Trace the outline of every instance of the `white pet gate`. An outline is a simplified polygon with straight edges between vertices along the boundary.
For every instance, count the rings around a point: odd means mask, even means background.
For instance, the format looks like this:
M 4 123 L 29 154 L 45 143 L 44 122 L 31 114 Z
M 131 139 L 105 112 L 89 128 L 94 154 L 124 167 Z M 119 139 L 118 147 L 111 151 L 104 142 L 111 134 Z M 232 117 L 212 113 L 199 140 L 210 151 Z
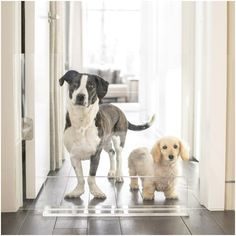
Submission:
M 186 177 L 180 176 L 176 177 L 176 191 L 178 194 L 178 200 L 169 200 L 165 198 L 163 192 L 155 192 L 155 199 L 151 201 L 144 201 L 142 197 L 141 182 L 139 179 L 140 189 L 138 190 L 131 191 L 129 186 L 130 182 L 130 176 L 123 176 L 125 182 L 121 183 L 116 183 L 114 179 L 108 179 L 107 176 L 96 176 L 96 182 L 100 189 L 106 194 L 107 198 L 105 199 L 96 199 L 89 193 L 89 189 L 87 183 L 87 176 L 85 176 L 85 191 L 82 197 L 70 199 L 64 198 L 65 194 L 73 190 L 77 183 L 77 180 L 75 176 L 48 176 L 42 188 L 38 197 L 34 200 L 25 205 L 22 209 L 27 210 L 32 210 L 42 212 L 43 216 L 48 217 L 103 217 L 142 216 L 188 216 L 188 185 Z

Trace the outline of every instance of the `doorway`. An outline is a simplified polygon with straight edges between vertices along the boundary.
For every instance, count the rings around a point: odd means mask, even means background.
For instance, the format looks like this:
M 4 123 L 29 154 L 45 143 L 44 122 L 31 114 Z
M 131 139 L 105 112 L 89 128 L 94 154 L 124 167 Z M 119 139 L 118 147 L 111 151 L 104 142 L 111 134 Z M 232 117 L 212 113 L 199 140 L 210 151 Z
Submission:
M 144 120 L 146 120 L 146 116 L 147 117 L 154 112 L 161 116 L 157 118 L 160 120 L 158 120 L 159 122 L 155 128 L 155 136 L 153 137 L 156 137 L 159 135 L 167 134 L 168 129 L 170 130 L 168 131 L 175 133 L 177 135 L 181 129 L 181 125 L 179 125 L 179 119 L 182 120 L 182 113 L 180 114 L 181 115 L 177 114 L 177 119 L 166 119 L 164 118 L 169 118 L 173 116 L 170 110 L 166 111 L 162 108 L 165 107 L 166 107 L 166 105 L 163 100 L 164 100 L 164 97 L 160 95 L 163 93 L 161 92 L 168 91 L 166 92 L 170 91 L 170 95 L 171 97 L 173 93 L 177 91 L 178 93 L 182 93 L 184 91 L 180 90 L 183 88 L 177 87 L 181 85 L 180 84 L 178 81 L 178 79 L 174 82 L 178 82 L 177 83 L 173 83 L 173 81 L 171 81 L 172 78 L 176 76 L 179 72 L 179 70 L 178 69 L 178 73 L 171 73 L 166 75 L 164 72 L 162 73 L 161 74 L 159 70 L 156 71 L 156 65 L 161 65 L 163 63 L 160 56 L 156 58 L 153 56 L 155 55 L 159 55 L 156 52 L 159 52 L 160 47 L 157 47 L 158 43 L 160 43 L 160 45 L 162 45 L 159 39 L 159 42 L 158 40 L 158 33 L 154 31 L 152 32 L 152 28 L 159 29 L 154 27 L 156 25 L 148 25 L 149 27 L 150 28 L 146 27 L 145 29 L 146 31 L 144 32 L 147 32 L 152 33 L 152 36 L 154 36 L 149 38 L 150 41 L 143 41 L 149 43 L 144 43 L 143 47 L 140 47 L 146 50 L 145 51 L 146 54 L 143 55 L 152 55 L 152 56 L 148 57 L 142 57 L 142 62 L 144 62 L 139 64 L 141 65 L 143 64 L 145 69 L 142 69 L 142 74 L 140 71 L 140 78 L 141 78 L 143 74 L 146 80 L 140 80 L 138 81 L 140 82 L 138 88 L 139 93 L 138 94 L 138 100 L 139 102 L 135 104 L 138 105 L 134 108 L 135 116 L 134 114 L 135 119 Z M 205 125 L 209 124 L 205 121 L 212 121 L 212 119 L 215 123 L 213 124 L 216 124 L 215 127 L 209 127 L 211 128 L 210 131 L 215 131 L 213 132 L 206 132 L 209 129 L 205 129 L 205 132 L 206 135 L 201 136 L 200 138 L 204 138 L 205 144 L 207 146 L 206 144 L 210 142 L 208 141 L 210 140 L 212 144 L 214 139 L 215 140 L 218 141 L 218 143 L 225 143 L 224 140 L 223 135 L 215 135 L 215 137 L 214 138 L 213 134 L 218 133 L 219 128 L 222 133 L 224 133 L 225 123 L 227 122 L 223 122 L 221 123 L 222 120 L 224 120 L 224 115 L 221 114 L 225 114 L 224 112 L 220 112 L 221 116 L 220 118 L 216 119 L 216 117 L 214 115 L 214 110 L 207 110 L 207 112 L 204 109 L 205 118 L 208 118 L 210 119 L 208 120 L 204 120 L 203 123 Z M 146 14 L 148 22 L 157 22 L 157 19 L 155 19 L 155 16 L 157 16 L 157 14 L 153 14 L 159 11 L 156 9 L 161 6 L 156 3 L 155 1 L 155 3 L 151 1 L 146 1 L 146 5 L 142 9 L 146 10 L 145 9 L 147 10 L 141 13 L 144 14 Z M 70 47 L 75 50 L 75 48 L 71 46 L 72 45 L 71 42 L 76 39 L 77 41 L 78 42 L 78 39 L 81 44 L 79 44 L 77 43 L 77 46 L 82 48 L 83 38 L 82 30 L 83 24 L 82 20 L 83 18 L 83 10 L 82 12 L 83 5 L 82 7 L 81 2 L 78 2 L 80 5 L 78 6 L 82 9 L 76 13 L 78 13 L 77 16 L 79 16 L 80 20 L 79 22 L 80 26 L 80 27 L 77 28 L 78 33 L 79 31 L 78 37 L 72 37 L 72 34 L 69 39 L 70 44 Z M 199 8 L 198 9 L 201 13 L 202 8 L 204 10 L 202 11 L 205 15 L 204 9 L 207 7 L 213 11 L 218 12 L 221 14 L 221 18 L 225 20 L 225 14 L 226 14 L 224 10 L 226 9 L 225 7 L 225 3 L 220 3 L 220 5 L 215 4 L 217 5 L 212 4 L 212 6 L 209 2 L 209 5 L 208 5 L 204 3 L 200 3 L 202 4 L 198 5 Z M 219 190 L 224 188 L 224 159 L 220 158 L 222 159 L 218 159 L 218 169 L 223 170 L 222 174 L 220 177 L 217 173 L 217 171 L 213 172 L 215 173 L 215 178 L 219 179 L 220 183 L 221 183 L 220 188 L 214 189 L 213 190 L 217 193 Z M 210 102 L 214 105 L 213 108 L 217 108 L 221 111 L 220 109 L 222 109 L 222 111 L 224 111 L 225 107 L 221 104 L 222 106 L 220 107 L 214 103 L 214 97 L 221 98 L 217 96 L 218 94 L 214 91 L 210 90 L 212 88 L 209 86 L 207 87 L 203 87 L 203 89 L 208 89 L 208 90 L 204 90 L 205 95 L 204 95 L 206 100 L 204 101 L 210 101 L 206 99 L 210 98 L 208 97 L 207 96 L 209 91 L 212 96 Z M 82 70 L 83 68 L 83 57 L 82 50 L 80 50 L 79 52 L 78 50 L 79 57 L 78 55 L 79 60 L 76 60 L 80 62 L 77 64 L 78 68 L 78 70 Z M 208 173 L 206 169 L 209 163 L 207 162 L 211 162 L 210 163 L 214 160 L 213 158 L 211 159 L 204 158 L 204 161 L 207 161 L 201 166 L 204 167 L 205 165 L 205 170 L 203 169 L 202 169 L 203 171 L 201 175 L 202 180 L 204 175 L 204 174 Z M 201 151 L 203 151 L 204 152 L 200 153 L 206 157 L 207 157 L 209 153 L 210 156 L 215 156 L 213 151 L 215 150 L 210 150 L 210 152 L 208 152 L 209 150 L 201 147 Z M 12 123 L 17 124 L 17 130 L 16 127 L 13 133 L 15 132 L 18 139 L 19 136 L 20 138 L 20 125 L 18 124 L 22 123 L 14 120 L 13 119 Z M 15 104 L 19 104 L 17 103 L 13 103 L 13 106 L 12 106 L 14 109 L 11 110 L 11 105 L 8 110 L 13 111 L 11 114 L 14 114 L 12 115 L 11 115 L 8 117 L 9 121 L 11 117 L 16 117 L 15 115 L 19 115 L 21 116 L 21 112 L 18 114 L 15 110 L 13 110 L 17 108 L 14 107 Z M 218 88 L 220 92 L 221 90 L 219 89 L 223 88 L 219 85 L 221 85 L 221 81 L 224 87 L 226 86 L 226 85 L 224 81 L 219 79 L 221 78 L 217 75 L 219 74 L 214 74 L 217 79 L 218 85 L 217 90 Z M 35 168 L 35 165 L 32 165 L 32 169 L 31 167 L 25 168 L 27 172 L 28 171 L 33 171 L 30 173 L 34 173 L 34 177 L 35 177 L 37 172 Z M 219 38 L 219 41 L 216 41 L 220 44 L 221 46 L 221 44 L 225 46 L 226 45 L 225 41 L 224 34 L 222 34 L 222 38 Z M 204 40 L 209 40 L 203 43 L 206 43 L 203 45 L 209 46 L 212 50 L 212 45 L 210 43 L 210 37 L 208 34 L 209 38 L 204 39 Z M 219 199 L 221 210 L 222 208 L 222 202 L 224 201 L 224 197 L 223 195 L 224 191 L 222 190 L 221 192 L 222 194 L 220 199 Z M 172 107 L 173 105 L 172 101 L 173 102 L 174 100 L 174 102 L 178 100 L 173 99 L 174 97 L 175 99 L 175 96 L 179 98 L 178 94 L 172 97 L 172 98 L 172 100 L 169 100 L 170 102 L 168 106 Z M 225 29 L 226 21 L 223 21 L 223 24 L 221 24 L 221 28 L 220 28 L 223 33 L 225 33 Z M 222 58 L 221 55 L 221 54 L 224 55 L 227 55 L 223 53 L 226 52 L 223 50 L 227 47 L 225 47 L 220 51 L 219 51 L 217 55 L 220 55 L 220 56 L 216 58 Z M 208 82 L 210 85 L 215 84 L 214 81 L 211 80 L 211 77 L 207 77 L 206 75 L 206 78 Z M 218 147 L 223 147 L 220 149 L 221 155 L 222 153 L 221 157 L 224 156 L 224 145 L 218 145 Z M 174 85 L 176 88 L 176 90 L 166 90 L 168 89 L 168 85 Z M 18 151 L 20 149 L 17 149 L 17 151 L 13 151 L 16 153 L 9 153 L 12 154 L 7 156 L 11 157 L 15 157 L 17 152 L 17 154 L 19 154 Z M 32 83 L 33 80 L 29 80 L 31 83 L 31 84 L 28 84 L 28 88 L 35 88 L 35 84 L 32 84 Z M 17 95 L 14 99 L 11 100 L 11 98 L 7 97 L 10 95 L 5 93 L 5 95 L 9 100 L 9 101 L 13 101 L 15 102 L 15 98 L 18 98 L 18 92 Z M 177 108 L 178 112 L 179 110 L 178 106 L 182 106 L 182 111 L 183 109 L 183 104 L 178 102 L 177 104 L 181 104 L 179 105 L 174 105 L 174 108 Z M 43 130 L 42 127 L 43 122 L 39 122 L 37 128 L 38 126 L 38 130 Z M 218 31 L 216 29 L 215 25 L 213 23 L 212 29 L 216 30 L 215 31 L 209 33 L 215 33 L 215 36 Z M 216 17 L 213 19 L 218 19 L 217 14 L 215 15 L 206 15 L 206 17 Z M 127 102 L 122 102 L 118 100 L 118 103 L 116 104 L 126 104 L 124 105 L 131 103 L 132 105 L 132 102 L 126 103 Z M 203 192 L 209 191 L 213 191 L 212 190 L 211 188 L 207 188 L 207 185 L 202 193 Z M 28 94 L 27 98 L 35 98 L 34 95 L 36 94 Z M 214 183 L 212 176 L 205 176 L 206 178 L 204 179 L 210 179 Z M 33 57 L 27 57 L 31 59 L 26 62 L 31 63 L 29 62 L 35 60 L 35 58 Z M 25 178 L 30 181 L 32 181 L 32 179 L 35 185 L 35 178 Z M 38 140 L 36 141 L 42 141 L 38 135 L 39 134 L 35 134 L 37 138 Z M 46 17 L 44 14 L 44 18 L 42 17 L 44 20 L 48 21 L 48 14 Z M 72 60 L 74 56 L 76 56 L 77 55 L 70 54 L 69 60 L 70 58 L 70 61 L 72 57 Z M 48 174 L 48 169 L 43 173 L 44 177 Z M 73 63 L 68 63 L 69 67 L 74 67 Z M 214 58 L 210 58 L 212 59 L 212 62 L 216 63 L 216 66 L 218 62 L 219 61 L 214 61 Z M 27 77 L 28 75 L 31 79 L 32 78 L 36 75 L 33 73 L 32 72 L 32 76 L 31 78 L 28 73 Z M 173 62 L 169 59 L 172 57 L 168 57 L 167 60 L 167 62 Z M 36 111 L 34 109 L 32 110 L 27 110 L 27 112 L 32 112 Z M 27 68 L 35 68 L 34 65 L 30 64 L 32 65 Z M 219 71 L 224 75 L 227 73 L 222 73 L 226 71 L 226 69 L 223 71 Z M 43 137 L 47 137 L 47 143 L 49 143 L 48 139 L 48 135 L 43 136 Z M 45 150 L 48 151 L 48 147 L 42 149 L 44 152 Z M 34 152 L 31 156 L 31 157 L 35 157 L 36 156 Z M 211 139 L 208 139 L 207 140 L 208 135 L 211 135 Z M 171 27 L 167 27 L 165 28 L 161 28 L 166 30 L 170 28 Z M 31 21 L 27 21 L 28 24 L 30 24 L 33 22 Z M 144 86 L 141 86 L 141 81 L 143 81 L 144 85 L 143 83 Z M 158 108 L 158 109 L 162 109 L 162 112 L 158 111 L 160 110 L 155 110 Z M 207 108 L 207 104 L 205 104 L 204 108 L 206 109 Z M 8 141 L 15 140 L 11 138 L 10 140 L 10 137 Z M 222 96 L 226 94 L 218 93 Z M 141 98 L 139 97 L 143 95 L 143 94 L 146 95 Z M 217 124 L 221 124 L 221 127 L 217 126 Z M 41 65 L 40 63 L 36 63 L 36 65 Z M 35 113 L 31 116 L 34 118 Z M 38 114 L 37 118 L 40 117 L 40 114 Z M 157 135 L 156 136 L 156 132 L 159 132 L 159 134 Z M 20 143 L 21 148 L 21 140 L 19 137 Z M 201 46 L 200 48 L 202 49 L 205 47 Z M 41 75 L 41 78 L 45 78 L 45 77 Z M 12 81 L 14 81 L 15 77 L 13 77 Z M 146 94 L 145 92 L 143 93 L 140 91 L 146 91 Z M 74 15 L 70 14 L 70 18 L 71 17 Z M 40 88 L 45 88 L 44 85 Z M 166 114 L 168 114 L 168 117 L 165 117 Z M 3 160 L 6 161 L 3 163 L 7 163 L 7 160 Z M 14 183 L 16 183 L 17 182 L 10 180 Z M 171 7 L 169 8 L 170 12 L 171 12 Z M 144 36 L 150 34 L 143 34 Z M 163 50 L 163 51 L 166 56 L 165 51 L 165 50 Z M 9 69 L 8 71 L 14 71 L 10 69 Z M 37 122 L 40 120 L 35 119 L 36 122 L 37 120 Z M 17 181 L 18 181 L 17 183 L 20 182 L 18 178 Z M 150 85 L 152 85 L 155 84 L 155 87 Z M 20 160 L 16 158 L 17 162 L 18 161 Z M 178 13 L 181 13 L 181 11 L 178 11 Z M 31 44 L 25 44 L 29 46 Z M 166 49 L 164 46 L 162 49 Z M 149 54 L 146 52 L 151 52 L 150 54 Z M 160 96 L 158 96 L 156 98 L 156 94 Z M 169 99 L 169 96 L 167 96 L 167 99 Z M 212 113 L 206 113 L 209 111 Z M 172 131 L 175 129 L 176 127 L 176 131 Z M 69 47 L 68 51 L 71 50 Z M 213 67 L 213 66 L 209 68 L 212 69 Z M 162 79 L 164 80 L 159 80 L 159 78 Z M 210 116 L 209 117 L 206 115 L 208 115 L 210 114 Z M 192 125 L 190 128 L 191 131 L 192 127 Z M 201 56 L 199 56 L 199 57 L 201 60 Z M 167 122 L 165 126 L 165 124 L 168 120 L 168 124 Z M 47 131 L 49 130 L 47 126 Z M 201 143 L 203 141 L 200 139 Z M 216 205 L 219 203 L 217 202 L 215 205 Z M 77 2 L 75 3 L 72 4 L 77 4 Z M 165 13 L 162 10 L 163 14 Z M 13 65 L 12 68 L 15 68 Z M 37 82 L 40 81 L 42 80 L 38 80 Z M 169 122 L 172 122 L 171 125 Z M 16 170 L 19 172 L 19 169 Z M 213 22 L 215 21 L 211 21 L 209 22 Z M 8 48 L 12 48 L 14 47 L 10 47 Z M 49 104 L 48 102 L 45 104 Z M 6 111 L 7 112 L 8 112 L 7 108 Z M 14 127 L 16 126 L 12 126 L 10 127 Z M 216 136 L 218 139 L 216 140 Z M 172 32 L 173 34 L 173 31 L 169 31 Z M 11 64 L 13 60 L 14 61 L 13 59 L 11 62 Z M 44 110 L 48 111 L 47 109 Z M 71 4 L 73 3 L 71 2 L 70 2 Z M 175 15 L 173 14 L 172 14 L 173 16 Z M 75 23 L 75 21 L 72 22 Z M 145 25 L 147 25 L 146 22 Z M 10 39 L 12 38 L 10 37 L 9 37 Z M 147 64 L 145 65 L 145 62 Z M 140 70 L 141 68 L 141 67 L 139 68 Z M 37 73 L 36 73 L 37 75 L 39 74 Z M 55 77 L 58 78 L 58 77 L 59 76 Z M 125 100 L 126 99 L 122 100 L 125 101 Z M 20 104 L 19 107 L 21 107 Z M 219 111 L 217 109 L 215 110 Z M 63 114 L 63 112 L 60 113 Z M 175 120 L 174 121 L 174 122 L 171 121 Z M 176 122 L 177 124 L 177 125 L 175 124 Z M 217 128 L 217 129 L 215 128 L 216 126 Z M 219 141 L 223 140 L 222 141 L 222 142 Z M 42 151 L 39 149 L 38 149 L 38 150 Z M 38 154 L 38 152 L 35 153 Z M 217 154 L 216 151 L 215 154 Z M 40 176 L 40 175 L 41 174 L 37 175 Z M 6 180 L 8 179 L 6 178 L 5 178 Z M 152 54 L 153 51 L 154 53 Z M 114 102 L 116 101 L 111 101 Z M 7 136 L 6 139 L 7 141 Z M 3 185 L 6 186 L 8 185 Z M 159 9 L 161 9 L 160 7 Z M 151 12 L 150 10 L 151 8 Z M 151 58 L 153 57 L 155 58 Z M 146 58 L 146 60 L 144 59 Z M 42 61 L 44 61 L 43 59 Z M 28 65 L 30 65 L 29 63 Z M 214 65 L 213 63 L 212 65 Z M 219 67 L 215 67 L 217 68 Z M 186 111 L 188 111 L 187 109 Z M 163 114 L 164 112 L 164 116 Z M 136 115 L 138 114 L 138 116 Z M 205 127 L 207 128 L 207 126 Z M 160 126 L 160 130 L 159 128 Z M 13 144 L 12 146 L 14 146 Z M 44 156 L 43 154 L 42 156 Z M 12 163 L 14 163 L 13 161 Z M 216 168 L 215 170 L 217 170 Z M 5 176 L 7 176 L 6 174 Z M 216 193 L 215 195 L 217 195 Z M 5 199 L 7 199 L 6 197 Z M 151 5 L 148 5 L 149 4 Z M 151 14 L 148 14 L 149 13 Z M 141 36 L 140 37 L 141 39 Z M 179 59 L 179 56 L 178 57 Z M 157 61 L 157 64 L 156 63 Z M 151 67 L 148 67 L 149 66 Z M 138 113 L 137 112 L 138 110 Z M 39 140 L 38 138 L 39 137 Z M 6 182 L 7 184 L 7 181 Z

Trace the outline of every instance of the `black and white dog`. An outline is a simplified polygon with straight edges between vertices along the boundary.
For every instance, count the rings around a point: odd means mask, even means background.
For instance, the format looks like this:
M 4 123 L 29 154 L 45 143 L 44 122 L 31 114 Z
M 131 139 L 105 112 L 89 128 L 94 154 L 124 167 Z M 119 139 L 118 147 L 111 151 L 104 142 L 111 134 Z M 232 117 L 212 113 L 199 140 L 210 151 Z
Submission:
M 101 99 L 106 95 L 109 83 L 100 77 L 96 75 L 81 73 L 76 71 L 70 70 L 59 80 L 60 85 L 62 86 L 65 80 L 69 85 L 69 94 L 67 104 L 66 124 L 64 134 L 64 144 L 70 155 L 72 165 L 75 171 L 77 177 L 78 183 L 75 189 L 65 196 L 69 198 L 78 197 L 84 193 L 84 185 L 83 172 L 81 162 L 83 160 L 90 160 L 90 170 L 88 180 L 89 188 L 92 195 L 96 198 L 106 198 L 105 194 L 98 188 L 95 181 L 95 177 L 100 158 L 100 154 L 103 148 L 109 155 L 110 159 L 110 169 L 108 175 L 110 177 L 115 177 L 117 182 L 123 182 L 121 166 L 121 153 L 125 143 L 126 134 L 128 129 L 136 131 L 146 129 L 151 126 L 154 119 L 154 116 L 151 121 L 141 125 L 134 125 L 128 122 L 123 112 L 115 106 L 108 104 L 98 105 L 101 103 Z M 114 157 L 116 152 L 116 168 Z M 114 146 L 115 151 L 113 150 L 112 141 Z

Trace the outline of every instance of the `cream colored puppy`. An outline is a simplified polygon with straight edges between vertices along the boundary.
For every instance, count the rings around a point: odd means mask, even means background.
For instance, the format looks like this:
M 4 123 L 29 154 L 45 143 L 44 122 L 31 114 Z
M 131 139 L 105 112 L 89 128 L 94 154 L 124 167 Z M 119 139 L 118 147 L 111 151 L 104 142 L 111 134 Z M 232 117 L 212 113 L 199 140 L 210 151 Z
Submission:
M 155 190 L 159 191 L 163 191 L 166 198 L 169 199 L 177 199 L 178 197 L 175 190 L 175 180 L 178 175 L 178 165 L 177 165 L 179 156 L 184 160 L 189 160 L 189 150 L 183 142 L 177 138 L 173 137 L 163 137 L 156 142 L 152 148 L 151 152 L 146 148 L 138 148 L 134 150 L 130 153 L 128 161 L 129 171 L 129 176 L 140 176 L 142 181 L 143 193 L 143 200 L 150 200 L 154 199 L 154 194 Z M 132 190 L 138 189 L 138 178 L 131 178 L 130 186 Z M 152 178 L 153 175 L 156 178 Z

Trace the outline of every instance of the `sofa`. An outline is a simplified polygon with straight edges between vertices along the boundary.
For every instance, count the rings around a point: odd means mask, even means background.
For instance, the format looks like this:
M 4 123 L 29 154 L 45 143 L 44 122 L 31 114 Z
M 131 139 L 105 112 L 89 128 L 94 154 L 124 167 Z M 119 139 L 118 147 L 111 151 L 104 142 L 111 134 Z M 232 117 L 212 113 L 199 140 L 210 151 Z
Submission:
M 129 91 L 128 84 L 122 76 L 120 70 L 116 69 L 106 68 L 100 68 L 98 69 L 94 68 L 90 69 L 92 68 L 88 69 L 88 72 L 91 73 L 98 75 L 104 79 L 109 82 L 108 92 L 103 100 L 105 101 L 103 102 L 128 102 L 128 95 Z

